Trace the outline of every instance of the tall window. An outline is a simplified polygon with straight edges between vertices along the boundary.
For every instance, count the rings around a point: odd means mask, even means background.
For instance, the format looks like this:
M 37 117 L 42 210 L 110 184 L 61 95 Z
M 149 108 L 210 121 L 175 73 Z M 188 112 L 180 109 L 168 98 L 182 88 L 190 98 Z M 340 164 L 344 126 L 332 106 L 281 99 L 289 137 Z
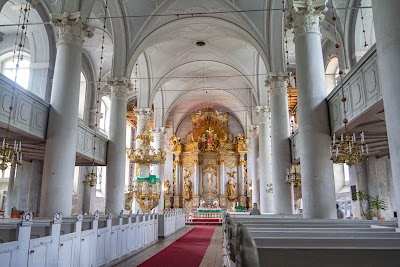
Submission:
M 100 112 L 102 113 L 102 118 L 100 118 L 99 125 L 99 127 L 100 131 L 107 134 L 108 133 L 109 123 L 110 102 L 109 98 L 105 96 L 103 96 L 101 100 Z
M 85 109 L 86 94 L 87 84 L 86 78 L 82 72 L 81 71 L 80 82 L 79 101 L 78 118 L 82 119 L 82 120 L 84 119 Z
M 339 81 L 338 82 L 339 76 L 339 66 L 338 59 L 337 57 L 333 57 L 329 62 L 326 68 L 326 74 L 325 78 L 326 80 L 326 84 L 327 94 L 328 94 L 338 85 Z
M 21 86 L 26 89 L 28 89 L 29 80 L 30 72 L 29 68 L 30 66 L 30 59 L 28 55 L 24 54 L 21 61 L 21 58 L 19 61 L 18 74 L 17 72 L 16 74 L 17 67 L 16 68 L 17 62 L 16 56 L 13 61 L 13 56 L 9 57 L 2 62 L 2 67 L 1 71 L 5 76 L 13 81 L 15 80 L 16 75 L 17 74 L 17 78 L 16 82 Z

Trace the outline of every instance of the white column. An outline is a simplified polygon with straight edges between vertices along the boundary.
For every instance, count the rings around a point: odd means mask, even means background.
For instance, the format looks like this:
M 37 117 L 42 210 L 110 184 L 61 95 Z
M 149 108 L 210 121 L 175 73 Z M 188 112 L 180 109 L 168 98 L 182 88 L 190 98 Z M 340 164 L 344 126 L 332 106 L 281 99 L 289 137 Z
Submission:
M 38 214 L 40 201 L 41 189 L 43 170 L 43 161 L 37 160 L 32 160 L 32 164 L 30 176 L 29 187 L 29 192 L 28 209 Z
M 93 214 L 96 210 L 95 201 L 96 203 L 96 186 L 91 186 L 88 184 L 84 184 L 83 197 L 83 201 L 82 210 L 83 214 Z M 92 167 L 90 166 L 91 167 L 86 167 L 85 173 L 88 173 L 92 171 Z M 96 167 L 97 166 L 93 167 L 96 168 Z
M 305 0 L 306 1 L 295 1 L 290 11 L 289 22 L 294 29 L 294 37 L 296 61 L 297 70 L 298 112 L 302 189 L 302 196 L 304 212 L 303 218 L 336 218 L 335 196 L 333 172 L 332 162 L 329 158 L 330 139 L 328 110 L 326 100 L 326 89 L 324 67 L 322 52 L 320 28 L 319 23 L 324 17 L 323 13 L 326 9 L 325 5 L 322 0 L 317 2 Z
M 69 14 L 65 13 L 62 15 L 52 15 L 52 22 L 59 34 L 59 41 L 57 45 L 57 53 L 54 72 L 51 101 L 50 100 L 51 108 L 48 123 L 42 185 L 40 206 L 40 217 L 52 216 L 57 212 L 62 212 L 63 216 L 70 216 L 72 207 L 73 182 L 76 153 L 76 136 L 78 120 L 78 112 L 82 49 L 83 40 L 85 36 L 89 37 L 93 37 L 93 32 L 81 17 L 79 13 Z
M 400 1 L 389 0 L 383 1 L 372 1 L 374 24 L 376 36 L 377 60 L 380 77 L 380 85 L 382 90 L 389 147 L 392 173 L 395 197 L 395 206 L 397 207 L 398 221 L 400 225 L 400 161 L 400 141 L 398 134 L 400 131 L 400 104 L 400 92 L 398 88 L 398 78 L 400 70 L 400 26 L 398 22 L 398 11 L 400 7 Z
M 289 140 L 290 134 L 290 130 L 288 106 L 287 88 L 288 84 L 286 79 L 290 78 L 285 74 L 280 73 L 276 74 L 271 74 L 269 78 L 266 82 L 270 84 L 270 96 L 271 118 L 271 128 L 272 160 L 272 177 L 274 188 L 273 200 L 274 205 L 273 210 L 275 214 L 293 214 L 293 208 L 291 194 L 291 187 L 286 182 L 286 170 L 291 167 L 291 163 L 290 144 Z
M 252 192 L 251 196 L 252 198 L 251 202 L 252 200 L 251 206 L 254 202 L 255 203 L 259 204 L 259 187 L 257 186 L 259 182 L 257 168 L 256 170 L 258 140 L 258 136 L 259 130 L 257 125 L 252 125 L 250 128 L 249 132 L 250 136 L 249 141 L 249 151 L 247 155 L 248 156 L 247 161 L 248 175 L 250 181 L 251 179 L 252 188 Z
M 201 176 L 201 172 L 199 164 L 199 159 L 198 155 L 196 155 L 196 159 L 194 160 L 194 164 L 193 169 L 194 167 L 193 178 L 193 201 L 192 203 L 193 207 L 197 208 L 199 205 L 200 192 L 201 184 L 202 180 L 201 182 L 202 177 Z
M 152 130 L 154 137 L 154 147 L 156 151 L 159 149 L 165 150 L 164 149 L 165 130 L 164 127 L 156 127 L 156 128 Z M 161 181 L 161 185 L 163 185 L 165 180 L 164 173 L 164 168 L 165 164 L 163 163 L 158 164 L 160 165 L 155 165 L 153 168 L 153 175 L 154 173 L 158 179 L 159 177 Z M 161 193 L 159 203 L 157 207 L 156 208 L 156 212 L 159 213 L 163 213 L 164 207 L 164 190 L 161 190 Z
M 259 205 L 261 213 L 273 213 L 273 187 L 271 173 L 271 147 L 270 130 L 269 126 L 270 122 L 269 117 L 269 106 L 256 106 L 256 112 L 259 119 L 259 173 L 260 179 L 260 201 Z
M 126 129 L 127 95 L 132 86 L 129 78 L 125 77 L 119 77 L 107 80 L 111 91 L 110 129 L 109 130 L 109 139 L 107 151 L 107 166 L 106 189 L 106 203 L 105 212 L 107 213 L 112 212 L 118 215 L 120 211 L 124 209 L 125 175 L 125 163 L 127 159 L 126 152 Z
M 15 205 L 15 200 L 16 198 L 14 190 L 15 179 L 15 175 L 16 171 L 15 165 L 11 165 L 10 170 L 10 175 L 8 183 L 7 196 L 6 200 L 5 209 L 4 218 L 10 218 L 11 214 L 11 210 Z

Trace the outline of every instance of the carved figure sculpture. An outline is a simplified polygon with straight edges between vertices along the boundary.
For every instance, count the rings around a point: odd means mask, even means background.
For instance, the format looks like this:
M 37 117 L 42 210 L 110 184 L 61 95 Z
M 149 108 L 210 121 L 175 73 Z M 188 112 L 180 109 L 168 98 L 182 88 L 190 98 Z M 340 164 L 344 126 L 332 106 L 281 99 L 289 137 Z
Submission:
M 165 180 L 164 183 L 164 190 L 166 194 L 169 194 L 170 192 L 170 185 L 171 187 L 170 182 L 169 180 Z
M 233 178 L 232 176 L 228 182 L 228 189 L 227 191 L 228 197 L 235 197 L 235 183 Z
M 189 171 L 187 171 L 186 175 L 184 177 L 184 198 L 188 200 L 191 200 L 192 198 L 192 183 L 189 178 L 191 175 L 193 171 L 191 170 Z

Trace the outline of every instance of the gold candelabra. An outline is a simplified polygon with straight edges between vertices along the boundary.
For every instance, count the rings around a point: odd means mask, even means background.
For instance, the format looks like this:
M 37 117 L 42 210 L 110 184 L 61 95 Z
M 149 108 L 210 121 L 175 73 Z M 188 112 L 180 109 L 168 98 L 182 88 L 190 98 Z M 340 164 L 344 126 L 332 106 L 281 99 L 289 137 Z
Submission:
M 351 135 L 346 130 L 346 133 L 341 135 L 340 143 L 336 141 L 335 135 L 333 135 L 332 144 L 330 150 L 331 160 L 333 160 L 333 163 L 342 164 L 344 163 L 350 166 L 361 163 L 368 159 L 368 146 L 365 142 L 364 138 L 364 134 L 362 131 L 361 135 L 360 142 L 358 142 L 355 134 Z
M 90 172 L 85 175 L 85 178 L 83 182 L 86 185 L 90 185 L 88 186 L 92 187 L 96 186 L 97 182 L 97 173 L 98 172 L 94 171 L 94 167 L 92 165 L 92 168 Z
M 15 140 L 14 145 L 13 147 L 9 145 L 5 138 L 4 137 L 2 145 L 0 148 L 0 170 L 3 171 L 7 169 L 9 165 L 10 166 L 15 165 L 13 166 L 20 165 L 21 165 L 22 160 L 21 143 L 17 144 Z

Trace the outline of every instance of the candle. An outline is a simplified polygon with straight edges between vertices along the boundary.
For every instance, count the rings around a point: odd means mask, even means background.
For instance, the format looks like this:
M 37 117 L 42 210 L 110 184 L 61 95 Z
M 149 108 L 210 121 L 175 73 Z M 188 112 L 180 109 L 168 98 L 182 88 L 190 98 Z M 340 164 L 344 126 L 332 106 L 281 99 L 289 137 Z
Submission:
M 19 142 L 19 151 L 21 151 L 21 142 Z
M 343 141 L 343 134 L 341 134 L 341 141 Z
M 368 156 L 368 145 L 365 145 L 366 149 L 366 153 Z
M 332 160 L 332 147 L 330 147 L 330 154 Z
M 3 147 L 4 149 L 5 145 L 5 138 L 3 138 L 2 148 Z
M 354 132 L 353 135 L 353 141 L 356 142 L 356 136 Z
M 335 132 L 333 135 L 332 141 L 332 145 L 335 145 Z
M 365 142 L 364 137 L 364 132 L 361 132 L 361 143 L 364 143 Z

